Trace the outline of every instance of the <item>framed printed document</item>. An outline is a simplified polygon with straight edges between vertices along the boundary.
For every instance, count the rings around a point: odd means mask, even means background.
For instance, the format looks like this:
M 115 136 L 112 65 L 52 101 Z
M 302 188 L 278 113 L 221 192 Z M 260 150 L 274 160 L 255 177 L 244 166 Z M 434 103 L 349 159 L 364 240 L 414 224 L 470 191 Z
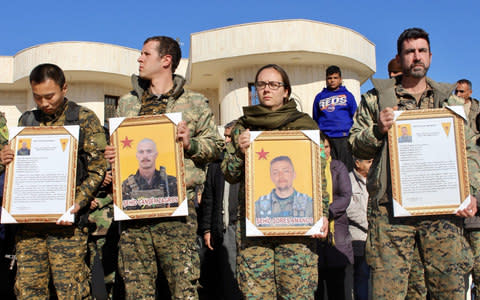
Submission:
M 457 209 L 462 208 L 470 202 L 469 184 L 466 151 L 464 128 L 464 119 L 460 116 L 463 112 L 464 107 L 452 107 L 440 109 L 401 111 L 396 111 L 394 124 L 388 133 L 388 138 L 390 157 L 392 192 L 394 207 L 394 217 L 407 216 L 453 214 Z
M 183 148 L 181 142 L 176 142 L 176 126 L 181 120 L 181 113 L 173 113 L 171 114 L 109 119 L 111 137 L 110 141 L 116 149 L 116 155 L 112 170 L 114 191 L 114 219 L 119 220 L 179 216 L 188 215 L 184 168 Z
M 15 152 L 14 160 L 6 166 L 6 175 L 1 223 L 52 223 L 60 220 L 74 222 L 74 215 L 70 213 L 73 208 L 75 193 L 75 187 L 79 126 L 22 127 L 10 127 L 10 140 L 9 145 Z
M 321 193 L 320 140 L 318 130 L 307 130 L 303 131 L 251 131 L 251 144 L 247 151 L 245 160 L 246 182 L 246 236 L 299 236 L 320 233 L 322 208 Z

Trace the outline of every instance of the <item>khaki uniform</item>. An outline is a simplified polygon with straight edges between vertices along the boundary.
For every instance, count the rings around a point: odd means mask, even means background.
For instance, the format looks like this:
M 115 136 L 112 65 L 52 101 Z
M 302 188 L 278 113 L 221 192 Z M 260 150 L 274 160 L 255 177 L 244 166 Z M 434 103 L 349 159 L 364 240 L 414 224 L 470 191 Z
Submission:
M 352 127 L 350 139 L 354 155 L 360 158 L 375 157 L 366 183 L 370 196 L 368 211 L 369 228 L 366 249 L 366 259 L 372 270 L 373 299 L 402 299 L 406 297 L 409 275 L 415 255 L 416 244 L 424 267 L 426 285 L 433 299 L 464 299 L 464 275 L 472 268 L 473 260 L 471 251 L 462 234 L 463 219 L 453 216 L 437 216 L 406 218 L 393 218 L 391 195 L 391 185 L 389 181 L 389 168 L 387 138 L 378 131 L 378 114 L 383 108 L 397 105 L 399 110 L 438 108 L 446 104 L 456 104 L 456 97 L 450 95 L 452 86 L 439 84 L 427 78 L 428 87 L 422 95 L 418 104 L 413 96 L 407 93 L 399 83 L 395 83 L 394 79 L 382 81 L 375 80 L 374 83 L 377 88 L 368 92 L 363 96 Z M 466 128 L 467 151 L 471 182 L 471 193 L 475 194 L 479 188 L 477 171 L 479 164 L 479 152 L 472 143 L 474 139 L 470 131 Z
M 18 299 L 49 299 L 49 284 L 50 274 L 59 299 L 82 299 L 90 297 L 89 279 L 89 270 L 85 263 L 85 257 L 87 250 L 87 233 L 76 226 L 61 226 L 54 224 L 27 224 L 20 227 L 16 237 L 17 265 L 17 274 L 15 286 L 15 291 Z M 91 110 L 81 107 L 78 116 L 79 124 L 83 137 L 83 149 L 88 157 L 86 166 L 88 175 L 81 183 L 76 186 L 75 203 L 82 208 L 88 205 L 94 197 L 95 193 L 103 179 L 106 169 L 106 163 L 103 153 L 106 143 L 104 132 L 99 120 Z M 64 125 L 66 118 L 67 100 L 54 115 L 49 115 L 38 112 L 40 126 L 49 126 Z M 19 125 L 24 124 L 23 114 L 19 121 Z
M 475 299 L 480 299 L 480 218 L 477 212 L 477 216 L 471 218 L 465 219 L 465 227 L 466 231 L 465 234 L 469 243 L 473 250 L 475 263 L 472 272 L 474 286 L 473 293 L 475 295 Z M 479 145 L 480 139 L 479 141 L 480 135 L 479 127 L 480 119 L 479 117 L 480 113 L 480 109 L 479 100 L 474 98 L 470 98 L 470 109 L 466 112 L 468 118 L 469 126 L 477 136 L 477 145 Z
M 150 82 L 143 80 L 136 76 L 132 76 L 133 91 L 120 99 L 116 116 L 123 117 L 160 114 L 175 112 L 182 112 L 182 119 L 186 121 L 190 131 L 190 149 L 185 151 L 185 169 L 188 203 L 188 217 L 162 218 L 122 222 L 122 231 L 119 243 L 119 271 L 124 281 L 127 299 L 155 299 L 155 290 L 157 274 L 157 263 L 166 276 L 169 286 L 172 299 L 199 299 L 196 291 L 199 274 L 199 260 L 196 242 L 197 220 L 194 202 L 196 191 L 202 187 L 206 177 L 206 164 L 219 156 L 223 146 L 223 142 L 217 131 L 207 99 L 203 95 L 182 89 L 185 81 L 182 77 L 174 75 L 174 88 L 168 93 L 159 97 L 150 94 L 148 90 Z

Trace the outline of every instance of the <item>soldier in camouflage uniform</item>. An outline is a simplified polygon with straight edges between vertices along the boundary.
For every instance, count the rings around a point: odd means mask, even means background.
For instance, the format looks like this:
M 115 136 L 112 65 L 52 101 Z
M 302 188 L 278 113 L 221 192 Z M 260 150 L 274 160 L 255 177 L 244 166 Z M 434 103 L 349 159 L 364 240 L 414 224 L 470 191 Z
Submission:
M 4 146 L 8 144 L 8 128 L 7 128 L 5 116 L 3 112 L 0 112 L 0 150 L 2 150 Z M 4 173 L 5 167 L 1 162 L 0 165 L 0 174 Z
M 231 183 L 241 182 L 239 197 L 239 217 L 237 227 L 237 277 L 240 288 L 246 299 L 313 299 L 318 280 L 317 263 L 318 258 L 315 252 L 315 240 L 310 237 L 246 237 L 245 224 L 245 153 L 250 144 L 250 130 L 318 130 L 318 126 L 308 115 L 297 110 L 295 101 L 290 99 L 291 87 L 287 74 L 282 68 L 276 65 L 266 65 L 259 70 L 255 78 L 255 83 L 261 104 L 243 108 L 244 113 L 232 130 L 232 143 L 227 145 L 225 158 L 222 164 L 222 170 L 225 175 L 225 179 Z M 323 161 L 321 169 L 323 205 L 323 224 L 322 233 L 314 237 L 325 237 L 328 230 L 328 196 L 326 192 L 325 171 L 325 162 Z
M 367 187 L 370 196 L 368 212 L 369 226 L 366 250 L 366 259 L 372 271 L 373 299 L 404 299 L 406 295 L 409 275 L 416 244 L 424 267 L 426 284 L 432 299 L 464 299 L 464 276 L 472 267 L 472 254 L 462 234 L 462 217 L 472 216 L 476 211 L 476 200 L 473 196 L 471 203 L 464 209 L 458 211 L 456 216 L 450 215 L 420 217 L 394 218 L 392 209 L 390 174 L 388 155 L 387 132 L 393 123 L 393 109 L 408 110 L 439 108 L 446 103 L 453 104 L 458 100 L 450 96 L 452 86 L 437 83 L 426 77 L 431 59 L 429 36 L 423 29 L 414 28 L 403 31 L 397 42 L 397 59 L 403 68 L 403 75 L 390 80 L 373 80 L 375 88 L 363 96 L 351 130 L 350 142 L 355 156 L 361 158 L 375 158 L 368 176 Z M 479 188 L 478 179 L 479 154 L 473 142 L 471 132 L 466 128 L 467 149 L 471 183 L 471 194 L 476 194 Z
M 15 290 L 18 299 L 49 299 L 49 280 L 51 275 L 58 299 L 80 299 L 89 298 L 90 290 L 88 281 L 89 271 L 85 261 L 87 249 L 87 233 L 78 226 L 58 226 L 72 224 L 67 222 L 62 222 L 58 224 L 25 224 L 18 230 L 16 239 L 17 271 Z M 33 125 L 42 126 L 60 126 L 67 123 L 67 114 L 70 115 L 70 109 L 77 109 L 80 129 L 77 181 L 73 214 L 87 209 L 105 175 L 106 163 L 103 154 L 106 143 L 103 129 L 97 116 L 89 109 L 79 106 L 65 98 L 67 90 L 64 73 L 58 66 L 51 64 L 43 64 L 34 68 L 29 76 L 34 100 L 39 110 L 24 113 L 19 120 L 19 126 Z M 14 155 L 13 150 L 5 146 L 0 153 L 1 162 L 10 164 Z M 78 220 L 78 213 L 74 219 Z
M 8 259 L 4 255 L 12 255 L 14 241 L 13 241 L 15 226 L 14 224 L 0 224 L 0 294 L 5 299 L 16 299 L 13 292 L 14 272 L 11 267 L 12 260 Z M 8 144 L 8 130 L 4 113 L 0 112 L 0 151 L 6 145 Z M 2 202 L 3 198 L 4 176 L 5 166 L 0 163 L 0 205 Z M 0 207 L 0 212 L 4 208 Z
M 217 131 L 207 99 L 203 95 L 183 89 L 185 78 L 173 74 L 181 58 L 180 47 L 176 41 L 168 37 L 160 36 L 146 39 L 138 60 L 140 77 L 132 76 L 133 91 L 120 98 L 116 116 L 126 117 L 181 112 L 183 121 L 177 125 L 177 140 L 183 142 L 188 203 L 188 216 L 127 221 L 122 224 L 122 231 L 119 244 L 119 271 L 124 280 L 127 299 L 155 299 L 155 281 L 158 273 L 157 262 L 168 281 L 172 299 L 198 299 L 197 286 L 200 265 L 196 243 L 197 219 L 194 204 L 196 193 L 204 183 L 206 175 L 205 170 L 207 163 L 216 159 L 222 151 L 223 142 Z M 105 154 L 107 159 L 114 162 L 115 149 L 109 145 Z
M 480 114 L 480 108 L 479 101 L 471 96 L 472 94 L 472 84 L 470 80 L 466 79 L 461 79 L 457 81 L 454 93 L 457 97 L 464 99 L 464 106 L 468 121 L 469 126 L 476 135 L 477 133 L 477 146 L 480 142 L 479 136 Z M 477 215 L 471 218 L 465 219 L 465 235 L 471 246 L 474 254 L 475 262 L 472 272 L 474 287 L 471 294 L 475 295 L 475 299 L 480 299 L 480 217 L 477 211 Z

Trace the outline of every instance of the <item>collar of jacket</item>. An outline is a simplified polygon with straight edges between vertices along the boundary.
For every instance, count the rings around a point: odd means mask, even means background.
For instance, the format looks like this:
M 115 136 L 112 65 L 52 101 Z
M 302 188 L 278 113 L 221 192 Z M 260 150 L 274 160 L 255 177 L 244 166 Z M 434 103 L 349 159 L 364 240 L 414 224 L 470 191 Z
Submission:
M 131 80 L 132 85 L 133 89 L 137 95 L 137 97 L 141 97 L 146 90 L 147 92 L 150 86 L 150 80 L 146 80 L 141 78 L 137 75 L 132 75 Z M 173 90 L 169 96 L 175 99 L 179 98 L 182 94 L 184 91 L 184 86 L 186 81 L 182 76 L 175 74 L 173 76 L 173 84 L 174 82 Z
M 428 77 L 426 77 L 427 84 L 431 86 L 434 91 L 434 95 L 435 107 L 441 107 L 441 103 L 445 100 L 448 99 L 452 92 L 455 87 L 455 84 L 445 83 L 439 83 L 435 81 Z M 401 84 L 401 76 L 389 79 L 372 79 L 372 83 L 379 94 L 379 98 L 385 97 L 385 95 L 395 95 L 395 88 L 396 84 Z M 379 110 L 380 111 L 387 107 L 392 107 L 396 105 L 397 101 L 396 96 L 387 102 L 393 102 L 391 103 L 384 103 L 387 105 L 380 105 Z
M 268 129 L 266 130 L 280 129 L 290 123 L 298 119 L 302 118 L 305 114 L 297 110 L 296 102 L 291 98 L 289 101 L 277 110 L 273 111 L 269 108 L 262 105 L 257 105 L 253 106 L 243 107 L 244 116 L 240 119 L 242 123 L 246 124 L 246 127 L 257 130 Z
M 367 178 L 362 175 L 355 169 L 353 169 L 352 172 L 357 182 L 361 182 L 364 185 L 366 185 L 366 182 Z

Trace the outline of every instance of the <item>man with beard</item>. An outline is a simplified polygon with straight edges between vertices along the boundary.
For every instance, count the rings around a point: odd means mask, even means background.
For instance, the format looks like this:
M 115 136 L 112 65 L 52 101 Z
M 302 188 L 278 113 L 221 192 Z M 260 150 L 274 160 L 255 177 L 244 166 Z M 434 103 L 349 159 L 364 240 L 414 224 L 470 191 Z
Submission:
M 154 197 L 177 197 L 177 182 L 174 176 L 167 175 L 165 167 L 161 166 L 159 171 L 156 168 L 156 160 L 158 153 L 154 140 L 145 138 L 138 143 L 136 155 L 139 165 L 138 171 L 134 174 L 130 175 L 122 184 L 122 200 L 149 198 Z M 178 199 L 171 204 L 167 203 L 159 205 L 155 204 L 143 208 L 148 208 L 171 207 L 178 206 Z M 124 209 L 131 209 L 134 207 L 129 207 L 124 205 Z
M 467 79 L 461 79 L 457 81 L 456 86 L 454 93 L 457 97 L 464 99 L 465 103 L 464 105 L 466 113 L 468 117 L 469 123 L 470 128 L 474 131 L 475 135 L 480 133 L 479 128 L 480 119 L 478 117 L 480 113 L 480 108 L 479 101 L 471 96 L 472 94 L 472 83 Z
M 255 203 L 255 218 L 257 226 L 277 226 L 288 225 L 281 222 L 279 224 L 271 223 L 276 218 L 299 218 L 300 222 L 294 225 L 313 225 L 313 202 L 311 197 L 306 194 L 298 192 L 293 186 L 293 182 L 296 176 L 293 164 L 291 160 L 288 156 L 277 156 L 270 163 L 270 176 L 275 188 L 268 194 L 260 197 Z
M 414 256 L 414 249 L 417 244 L 424 270 L 426 285 L 430 294 L 433 299 L 464 299 L 464 275 L 471 269 L 473 262 L 472 253 L 462 233 L 463 217 L 472 217 L 477 209 L 477 199 L 473 197 L 467 207 L 458 210 L 456 215 L 446 215 L 419 217 L 393 218 L 392 186 L 389 177 L 390 172 L 387 137 L 387 133 L 394 123 L 394 110 L 410 110 L 440 108 L 444 105 L 458 103 L 458 99 L 451 95 L 452 85 L 438 83 L 426 77 L 431 60 L 430 43 L 428 33 L 419 28 L 411 28 L 404 31 L 398 39 L 396 59 L 402 67 L 403 75 L 387 80 L 373 80 L 375 88 L 363 95 L 351 132 L 350 141 L 354 156 L 361 158 L 375 158 L 368 176 L 369 207 L 368 212 L 369 224 L 366 248 L 366 259 L 371 268 L 373 299 L 404 299 L 407 293 L 408 279 Z M 466 135 L 470 182 L 472 194 L 476 194 L 479 188 L 478 179 L 479 154 L 473 142 L 473 133 L 466 127 Z

